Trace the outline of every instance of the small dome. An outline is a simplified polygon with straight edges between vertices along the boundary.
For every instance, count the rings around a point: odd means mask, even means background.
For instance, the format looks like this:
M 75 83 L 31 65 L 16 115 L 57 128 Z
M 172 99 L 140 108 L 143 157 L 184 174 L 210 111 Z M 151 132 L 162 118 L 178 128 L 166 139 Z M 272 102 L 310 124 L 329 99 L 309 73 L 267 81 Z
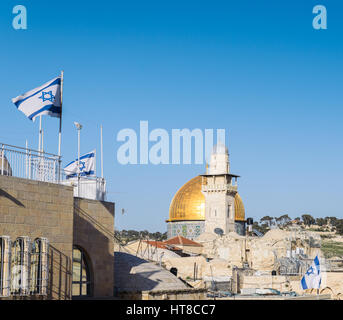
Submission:
M 175 195 L 171 203 L 169 211 L 169 219 L 167 222 L 175 221 L 196 220 L 205 221 L 205 197 L 201 191 L 202 187 L 202 176 L 197 176 L 189 181 L 181 187 Z M 235 198 L 234 204 L 235 210 L 235 221 L 245 221 L 245 211 L 242 199 L 238 193 L 236 193 Z

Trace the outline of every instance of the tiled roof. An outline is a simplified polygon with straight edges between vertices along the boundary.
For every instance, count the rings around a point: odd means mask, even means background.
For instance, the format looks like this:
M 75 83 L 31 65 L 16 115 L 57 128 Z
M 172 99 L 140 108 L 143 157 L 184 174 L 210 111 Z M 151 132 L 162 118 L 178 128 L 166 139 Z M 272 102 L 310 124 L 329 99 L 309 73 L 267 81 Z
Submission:
M 202 246 L 201 244 L 186 238 L 182 236 L 178 235 L 178 236 L 171 238 L 163 242 L 164 244 L 173 245 L 194 246 L 200 247 Z
M 176 250 L 177 251 L 182 249 L 176 248 L 174 247 L 161 241 L 145 240 L 143 240 L 143 241 L 152 246 L 155 247 L 162 249 L 166 249 L 174 251 Z

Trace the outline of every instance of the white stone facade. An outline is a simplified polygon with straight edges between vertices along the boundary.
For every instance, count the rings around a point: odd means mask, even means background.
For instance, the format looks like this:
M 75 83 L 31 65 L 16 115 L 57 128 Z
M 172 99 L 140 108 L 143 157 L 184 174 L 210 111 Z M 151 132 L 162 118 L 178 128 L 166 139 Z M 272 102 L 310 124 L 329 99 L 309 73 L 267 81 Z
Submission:
M 213 233 L 216 228 L 222 229 L 224 234 L 235 231 L 235 211 L 234 198 L 237 191 L 237 186 L 232 185 L 232 178 L 229 174 L 230 167 L 229 166 L 229 156 L 227 148 L 223 145 L 218 145 L 214 148 L 214 152 L 211 154 L 210 165 L 207 175 L 203 179 L 203 184 L 202 191 L 205 196 L 205 232 Z

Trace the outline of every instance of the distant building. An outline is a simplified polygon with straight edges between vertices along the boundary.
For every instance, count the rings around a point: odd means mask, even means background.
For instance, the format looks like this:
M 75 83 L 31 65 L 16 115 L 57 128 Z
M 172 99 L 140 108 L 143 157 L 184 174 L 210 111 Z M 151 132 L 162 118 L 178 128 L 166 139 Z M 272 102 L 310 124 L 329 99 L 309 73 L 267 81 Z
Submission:
M 234 231 L 241 235 L 245 235 L 245 211 L 243 202 L 237 190 L 237 180 L 238 176 L 230 173 L 229 156 L 227 148 L 223 145 L 218 144 L 214 149 L 211 155 L 209 170 L 205 174 L 197 176 L 189 181 L 179 189 L 172 200 L 169 211 L 169 219 L 166 221 L 168 225 L 168 239 L 179 235 L 191 239 L 195 239 L 204 232 L 214 233 L 216 231 L 225 234 Z

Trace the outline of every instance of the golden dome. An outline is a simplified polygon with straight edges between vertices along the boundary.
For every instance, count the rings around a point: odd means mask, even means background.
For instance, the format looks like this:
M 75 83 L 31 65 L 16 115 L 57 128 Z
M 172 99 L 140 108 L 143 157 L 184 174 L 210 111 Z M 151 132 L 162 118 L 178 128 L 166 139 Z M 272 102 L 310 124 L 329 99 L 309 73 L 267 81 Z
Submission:
M 235 220 L 238 221 L 245 221 L 245 211 L 243 202 L 239 194 L 237 193 L 236 193 L 234 201 L 235 215 Z
M 197 176 L 189 181 L 181 187 L 175 195 L 171 203 L 169 211 L 169 219 L 167 222 L 175 221 L 194 220 L 198 220 L 205 221 L 205 197 L 201 191 L 202 181 L 202 176 Z M 235 220 L 240 221 L 245 221 L 245 211 L 243 203 L 241 198 L 237 192 L 236 194 L 234 203 L 235 209 Z
M 188 220 L 205 220 L 205 198 L 201 191 L 201 184 L 202 180 L 201 176 L 197 176 L 189 181 L 181 187 L 174 197 L 171 203 L 169 211 L 169 221 Z

